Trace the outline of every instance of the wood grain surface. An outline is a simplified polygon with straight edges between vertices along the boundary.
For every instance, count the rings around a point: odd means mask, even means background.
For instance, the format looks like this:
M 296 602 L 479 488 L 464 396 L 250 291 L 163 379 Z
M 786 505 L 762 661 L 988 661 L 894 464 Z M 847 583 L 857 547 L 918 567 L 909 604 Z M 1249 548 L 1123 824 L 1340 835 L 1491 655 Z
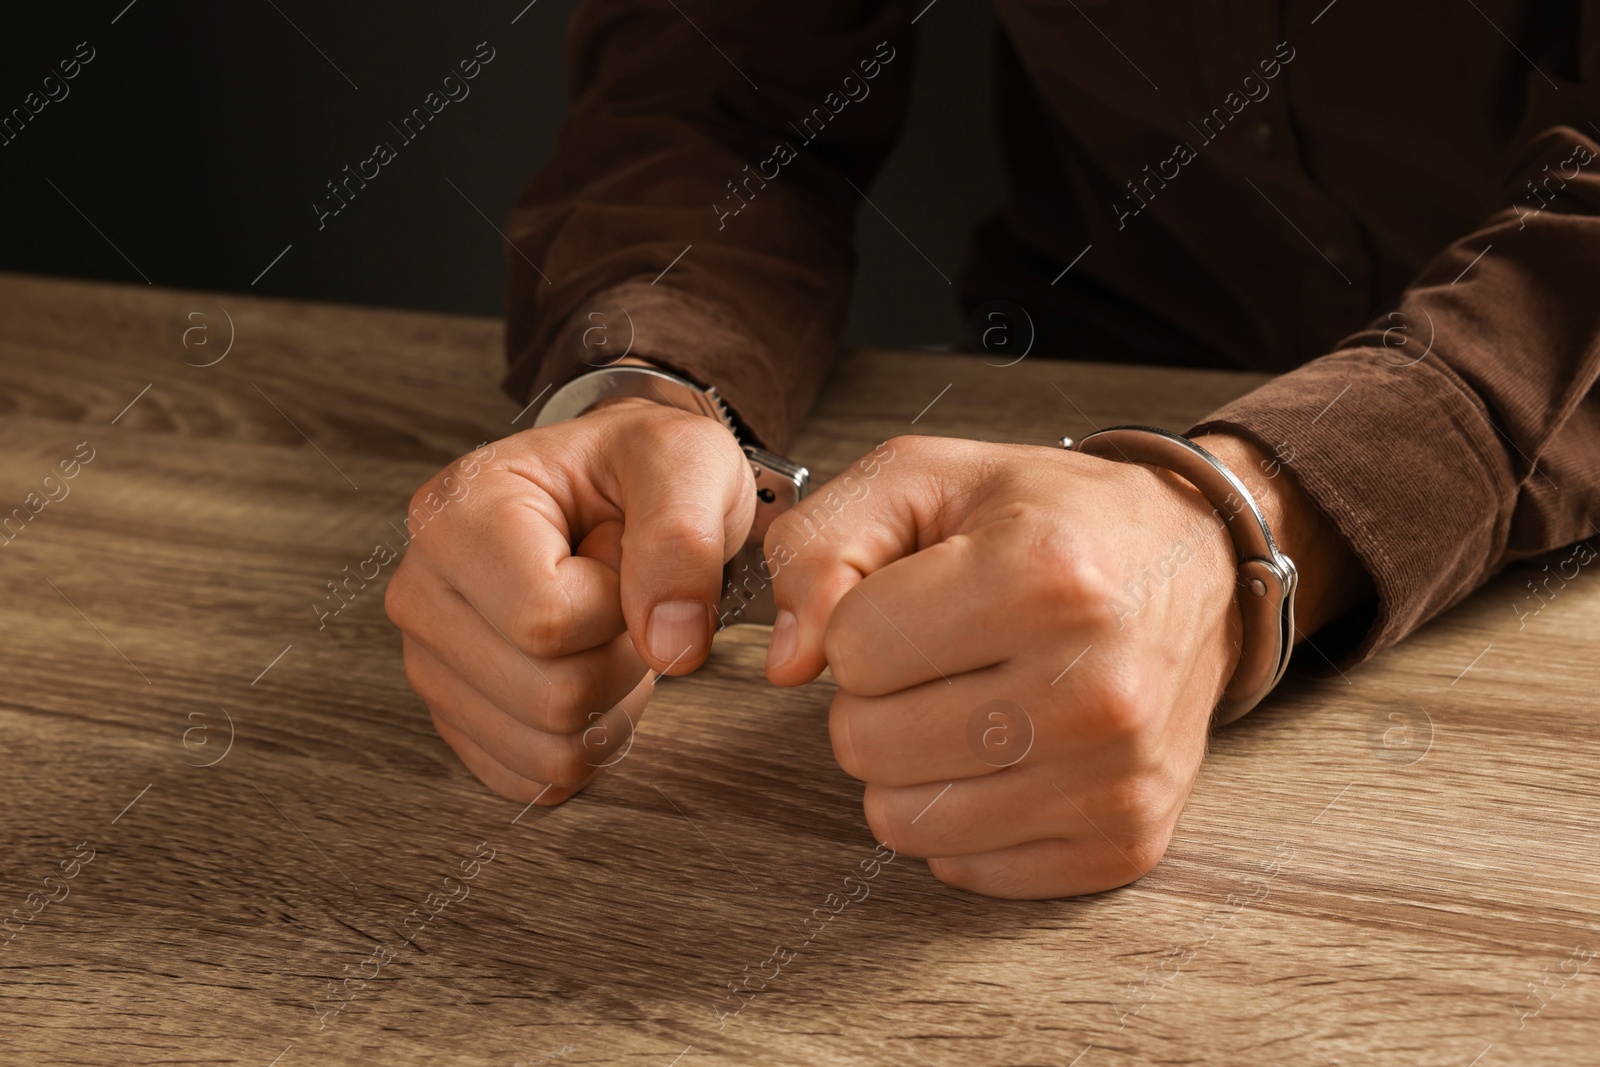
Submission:
M 1597 710 L 1600 567 L 1534 602 L 1525 585 L 1549 559 L 1518 567 L 1375 663 L 1344 676 L 1293 679 L 1252 716 L 1220 732 L 1166 861 L 1134 886 L 1086 899 L 1000 902 L 942 887 L 911 857 L 878 863 L 853 782 L 835 767 L 826 732 L 827 682 L 777 692 L 760 679 L 765 630 L 725 631 L 704 670 L 661 685 L 625 759 L 567 805 L 526 811 L 485 791 L 437 738 L 402 676 L 398 638 L 381 610 L 385 570 L 319 632 L 327 584 L 399 538 L 410 490 L 477 442 L 511 433 L 518 408 L 499 393 L 500 325 L 494 321 L 0 277 L 0 518 L 23 512 L 0 538 L 0 915 L 0 1062 L 7 1064 L 735 1064 L 1477 1064 L 1600 1062 Z M 1118 420 L 1178 426 L 1257 382 L 1249 376 L 910 353 L 865 353 L 842 365 L 793 452 L 825 476 L 892 434 L 911 432 L 1042 443 Z

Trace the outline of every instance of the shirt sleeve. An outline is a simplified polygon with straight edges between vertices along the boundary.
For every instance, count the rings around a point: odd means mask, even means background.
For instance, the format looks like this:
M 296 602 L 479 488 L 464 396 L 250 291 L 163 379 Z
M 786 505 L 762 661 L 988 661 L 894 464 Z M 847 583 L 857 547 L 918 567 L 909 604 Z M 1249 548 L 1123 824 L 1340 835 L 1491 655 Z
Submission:
M 515 204 L 510 221 L 506 390 L 525 402 L 605 358 L 640 355 L 718 389 L 743 425 L 766 447 L 782 451 L 836 356 L 854 270 L 853 217 L 856 204 L 898 136 L 905 110 L 912 52 L 909 3 L 824 0 L 782 5 L 752 0 L 588 0 L 573 19 L 568 44 L 570 109 L 553 156 Z
M 1378 598 L 1369 618 L 1358 619 L 1342 662 L 1353 664 L 1394 643 L 1484 583 L 1510 561 L 1561 547 L 1594 534 L 1600 515 L 1600 309 L 1600 129 L 1583 116 L 1600 115 L 1595 88 L 1600 72 L 1588 70 L 1588 81 L 1530 93 L 1531 105 L 1501 209 L 1440 253 L 1410 284 L 1395 308 L 1324 356 L 1221 408 L 1190 432 L 1232 432 L 1250 439 L 1282 464 L 1341 532 L 1372 577 Z M 1600 49 L 1589 47 L 1590 63 L 1600 62 Z

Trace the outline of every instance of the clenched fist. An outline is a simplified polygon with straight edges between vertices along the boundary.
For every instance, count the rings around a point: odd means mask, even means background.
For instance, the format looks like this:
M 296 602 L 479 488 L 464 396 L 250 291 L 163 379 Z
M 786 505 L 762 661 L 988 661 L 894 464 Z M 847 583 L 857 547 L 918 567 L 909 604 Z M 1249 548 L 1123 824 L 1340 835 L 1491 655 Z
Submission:
M 701 665 L 710 649 L 725 562 L 742 546 L 753 521 L 756 494 L 749 465 L 731 434 L 716 421 L 642 400 L 621 400 L 566 422 L 522 432 L 497 443 L 487 463 L 468 455 L 420 487 L 412 503 L 450 498 L 413 538 L 385 596 L 388 615 L 402 631 L 406 678 L 428 707 L 438 732 L 474 774 L 494 791 L 514 800 L 555 804 L 577 792 L 607 764 L 623 756 L 657 673 L 683 674 Z M 466 463 L 475 465 L 467 493 L 457 491 Z
M 927 860 L 935 876 L 953 885 L 1004 897 L 1054 897 L 1104 890 L 1140 878 L 1161 858 L 1202 763 L 1211 716 L 1239 656 L 1242 626 L 1235 600 L 1236 556 L 1230 537 L 1200 492 L 1170 472 L 1048 448 L 932 438 L 899 438 L 889 442 L 895 462 L 874 479 L 853 468 L 814 495 L 844 502 L 833 510 L 805 501 L 772 524 L 766 539 L 778 608 L 766 673 L 778 685 L 801 685 L 829 666 L 838 686 L 828 723 L 840 767 L 865 783 L 864 814 L 877 841 Z M 1349 605 L 1327 597 L 1328 582 L 1342 583 L 1343 596 L 1361 596 L 1361 580 L 1338 577 L 1359 564 L 1287 479 L 1269 484 L 1251 472 L 1252 488 L 1305 577 L 1302 625 Z M 1249 472 L 1253 457 L 1241 442 L 1203 440 L 1238 472 Z

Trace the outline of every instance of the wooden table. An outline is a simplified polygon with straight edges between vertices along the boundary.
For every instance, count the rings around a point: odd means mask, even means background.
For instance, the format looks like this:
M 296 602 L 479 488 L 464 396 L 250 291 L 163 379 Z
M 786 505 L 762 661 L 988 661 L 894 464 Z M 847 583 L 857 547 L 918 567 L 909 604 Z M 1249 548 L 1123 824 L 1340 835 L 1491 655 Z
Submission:
M 0 951 L 0 1062 L 83 1064 L 798 1064 L 1474 1064 L 1600 1062 L 1596 727 L 1600 579 L 1587 569 L 1535 617 L 1518 620 L 1530 567 L 1503 577 L 1393 652 L 1345 678 L 1292 681 L 1263 709 L 1220 733 L 1166 861 L 1134 886 L 1088 899 L 1002 902 L 947 889 L 907 856 L 875 869 L 868 896 L 834 915 L 824 904 L 874 854 L 854 783 L 834 766 L 825 727 L 828 684 L 776 692 L 759 679 L 766 632 L 745 626 L 723 634 L 708 667 L 662 687 L 628 757 L 572 802 L 526 811 L 482 789 L 439 740 L 405 681 L 378 579 L 320 633 L 315 610 L 331 581 L 397 536 L 411 489 L 459 452 L 512 431 L 517 409 L 498 392 L 500 325 L 483 320 L 0 277 L 0 512 L 68 490 L 0 539 L 1 911 L 18 908 Z M 1175 427 L 1254 384 L 1247 376 L 872 352 L 844 365 L 793 451 L 822 476 L 901 431 L 1037 442 L 1130 418 Z M 727 983 L 754 976 L 748 1004 L 734 1016 Z

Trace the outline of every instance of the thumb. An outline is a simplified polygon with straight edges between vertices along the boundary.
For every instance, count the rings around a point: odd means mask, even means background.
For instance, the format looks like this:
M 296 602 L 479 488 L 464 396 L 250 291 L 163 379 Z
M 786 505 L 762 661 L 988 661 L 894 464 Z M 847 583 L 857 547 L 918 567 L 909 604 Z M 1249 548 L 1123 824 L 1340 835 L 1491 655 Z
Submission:
M 721 591 L 724 564 L 742 547 L 755 515 L 755 488 L 749 464 L 731 433 L 709 418 L 664 408 L 647 418 L 627 421 L 627 439 L 614 441 L 609 453 L 616 500 L 623 512 L 620 577 L 622 609 L 632 640 L 644 663 L 660 674 L 684 674 L 698 667 L 709 653 Z
M 872 573 L 944 539 L 962 507 L 957 504 L 981 479 L 981 467 L 971 462 L 974 443 L 936 438 L 900 437 L 884 443 L 774 520 L 763 545 L 773 577 L 774 600 L 778 609 L 767 664 L 767 678 L 777 685 L 800 685 L 816 677 L 827 664 L 824 639 L 830 617 L 843 597 Z

